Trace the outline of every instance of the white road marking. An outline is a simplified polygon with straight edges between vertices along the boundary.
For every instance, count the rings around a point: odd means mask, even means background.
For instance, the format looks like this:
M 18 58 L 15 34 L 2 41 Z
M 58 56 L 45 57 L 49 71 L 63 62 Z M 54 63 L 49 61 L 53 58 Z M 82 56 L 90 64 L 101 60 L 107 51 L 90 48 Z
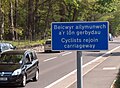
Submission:
M 66 78 L 75 73 L 76 73 L 77 70 L 75 70 L 71 72 L 58 80 L 46 87 L 44 88 L 49 88 L 53 86 Z
M 57 58 L 58 57 L 53 57 L 48 59 L 47 59 L 42 62 L 46 62 Z
M 70 52 L 62 54 L 62 56 L 68 55 L 72 53 L 73 52 Z
M 120 46 L 117 47 L 111 50 L 100 56 L 93 60 L 89 62 L 82 66 L 85 67 L 90 64 L 100 59 L 104 56 L 111 53 L 112 52 L 118 49 L 119 47 L 120 49 Z
M 60 82 L 70 76 L 72 76 L 70 75 L 74 73 L 78 71 L 77 70 L 76 68 L 75 70 L 71 72 L 63 77 L 59 79 L 47 86 L 44 88 L 50 88 L 56 84 Z M 120 46 L 117 47 L 109 51 L 102 55 L 91 61 L 82 66 L 82 68 L 83 68 L 96 61 L 100 59 L 104 56 L 111 53 L 112 52 L 118 49 L 119 47 L 120 49 Z M 76 79 L 75 82 L 77 81 Z M 71 83 L 71 85 L 72 85 L 72 84 Z M 70 85 L 69 84 L 69 86 L 70 86 Z
M 52 57 L 50 58 L 43 61 L 44 62 L 45 62 L 56 59 L 58 57 Z M 68 53 L 63 53 L 62 56 L 68 55 L 72 53 L 73 52 L 66 52 Z
M 103 70 L 116 70 L 118 68 L 114 67 L 104 67 Z
M 114 88 L 114 85 L 116 81 L 116 79 L 115 79 L 110 87 L 110 88 Z
M 77 79 L 75 80 L 70 84 L 67 86 L 65 87 L 68 88 L 77 81 Z M 76 70 L 76 72 L 77 72 L 77 71 Z

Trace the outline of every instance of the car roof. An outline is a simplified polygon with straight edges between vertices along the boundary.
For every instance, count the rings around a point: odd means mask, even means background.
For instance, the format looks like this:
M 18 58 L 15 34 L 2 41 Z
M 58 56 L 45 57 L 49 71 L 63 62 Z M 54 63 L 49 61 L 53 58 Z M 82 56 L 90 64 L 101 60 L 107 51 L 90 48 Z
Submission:
M 0 42 L 0 45 L 8 44 L 12 44 L 10 43 L 4 42 Z
M 10 44 L 12 43 L 4 42 L 0 42 L 0 44 Z
M 7 50 L 9 51 L 5 51 L 0 54 L 26 54 L 24 53 L 28 52 L 28 50 Z

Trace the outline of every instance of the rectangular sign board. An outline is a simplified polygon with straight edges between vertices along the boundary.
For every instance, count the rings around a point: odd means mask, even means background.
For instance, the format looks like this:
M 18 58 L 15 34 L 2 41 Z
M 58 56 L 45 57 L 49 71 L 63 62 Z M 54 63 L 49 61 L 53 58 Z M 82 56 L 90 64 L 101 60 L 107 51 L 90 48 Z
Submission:
M 79 51 L 86 50 L 108 50 L 108 35 L 109 23 L 105 21 L 105 22 L 99 21 L 101 22 L 95 21 L 91 21 L 93 22 L 53 22 L 51 26 L 52 28 L 52 50 L 81 50 Z

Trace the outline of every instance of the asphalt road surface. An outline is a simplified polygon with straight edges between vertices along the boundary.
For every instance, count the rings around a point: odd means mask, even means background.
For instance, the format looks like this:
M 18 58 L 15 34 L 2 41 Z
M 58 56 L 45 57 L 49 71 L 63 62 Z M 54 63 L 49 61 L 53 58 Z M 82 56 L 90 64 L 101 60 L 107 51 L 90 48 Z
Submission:
M 29 81 L 26 86 L 27 87 L 23 87 L 25 88 L 66 88 L 61 86 L 65 84 L 66 83 L 62 83 L 62 85 L 58 87 L 49 87 L 51 86 L 58 85 L 56 84 L 60 82 L 64 79 L 68 77 L 70 73 L 76 71 L 76 51 L 63 51 L 65 52 L 57 53 L 54 52 L 50 53 L 38 52 L 37 54 L 40 62 L 39 69 L 40 67 L 39 80 L 36 82 Z M 84 51 L 83 54 L 83 65 L 84 65 L 95 59 L 100 56 L 109 51 L 99 51 L 101 52 L 94 51 L 90 52 Z M 85 74 L 84 79 L 84 85 L 85 87 L 83 88 L 98 88 L 100 87 L 95 87 L 88 85 L 86 85 L 86 83 L 88 84 L 91 80 L 95 80 L 97 79 L 93 79 L 90 77 L 97 74 L 93 74 L 95 73 L 100 74 L 96 72 L 100 69 L 101 69 L 101 66 L 100 65 L 97 66 L 100 66 L 100 67 L 92 69 L 92 71 Z M 109 43 L 109 50 L 111 50 L 120 45 L 120 38 L 116 38 L 115 40 Z M 74 88 L 76 87 L 76 82 L 70 83 L 70 86 L 67 87 Z M 11 86 L 13 87 L 2 87 L 5 88 L 22 88 L 22 87 L 15 87 Z M 108 62 L 112 62 L 109 58 L 110 61 L 107 62 L 103 62 L 106 63 L 102 65 L 106 65 Z M 114 54 L 112 58 L 116 58 L 115 55 L 117 54 Z M 99 88 L 103 88 L 105 87 L 101 87 Z M 117 59 L 116 62 L 118 62 Z M 101 76 L 104 77 L 104 76 L 105 75 Z M 118 53 L 117 55 L 119 56 Z M 108 68 L 103 68 L 106 69 Z M 0 88 L 2 88 L 1 86 Z M 102 48 L 102 45 L 101 46 Z M 113 59 L 112 61 L 113 62 Z M 87 87 L 88 86 L 90 87 Z

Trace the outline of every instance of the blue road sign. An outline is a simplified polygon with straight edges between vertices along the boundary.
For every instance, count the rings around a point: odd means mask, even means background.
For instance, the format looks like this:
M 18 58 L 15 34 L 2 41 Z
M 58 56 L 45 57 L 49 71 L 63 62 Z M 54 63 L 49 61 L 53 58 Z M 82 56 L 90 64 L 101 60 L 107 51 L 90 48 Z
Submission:
M 103 21 L 99 22 L 94 21 L 92 22 L 53 22 L 51 26 L 52 32 L 52 50 L 81 50 L 79 51 L 86 50 L 108 50 L 108 35 L 109 23 L 107 22 L 101 22 Z

